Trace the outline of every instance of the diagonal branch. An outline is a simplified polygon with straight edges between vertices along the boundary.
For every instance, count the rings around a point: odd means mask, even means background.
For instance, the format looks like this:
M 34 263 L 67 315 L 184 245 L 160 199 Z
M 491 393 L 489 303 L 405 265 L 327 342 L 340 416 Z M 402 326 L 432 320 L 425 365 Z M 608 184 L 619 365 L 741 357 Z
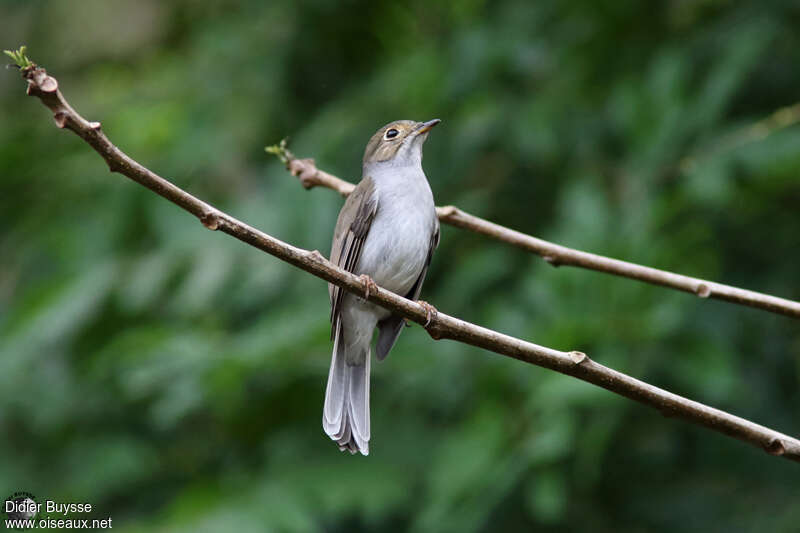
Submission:
M 597 363 L 580 351 L 564 352 L 531 343 L 440 313 L 429 316 L 426 308 L 382 288 L 368 293 L 367 299 L 425 327 L 433 339 L 450 339 L 486 349 L 494 352 L 578 378 L 659 410 L 666 416 L 677 416 L 759 447 L 771 454 L 800 462 L 800 441 L 786 435 L 725 412 L 665 391 Z M 71 130 L 87 142 L 106 162 L 112 172 L 117 172 L 143 185 L 197 217 L 209 230 L 219 230 L 312 274 L 356 294 L 364 295 L 364 287 L 360 278 L 335 266 L 316 251 L 308 251 L 283 242 L 240 221 L 191 195 L 133 160 L 112 144 L 102 131 L 99 123 L 87 121 L 73 110 L 59 91 L 57 81 L 39 67 L 32 66 L 21 69 L 23 76 L 28 82 L 28 94 L 39 98 L 52 112 L 57 126 Z
M 695 294 L 701 298 L 713 298 L 764 310 L 800 319 L 800 302 L 786 299 L 628 262 L 570 248 L 546 241 L 505 227 L 465 212 L 454 206 L 437 207 L 437 214 L 442 222 L 488 236 L 538 255 L 553 266 L 573 266 L 607 273 Z M 318 169 L 313 159 L 296 159 L 282 141 L 281 145 L 266 148 L 268 152 L 277 154 L 286 164 L 289 171 L 298 178 L 303 186 L 308 189 L 318 186 L 328 187 L 347 197 L 354 188 L 353 184 Z

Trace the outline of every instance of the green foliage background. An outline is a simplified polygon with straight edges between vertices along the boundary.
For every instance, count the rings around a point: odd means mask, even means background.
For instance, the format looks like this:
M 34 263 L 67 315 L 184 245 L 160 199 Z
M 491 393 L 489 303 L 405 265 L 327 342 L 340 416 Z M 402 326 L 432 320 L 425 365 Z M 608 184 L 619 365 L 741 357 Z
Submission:
M 369 458 L 342 455 L 321 431 L 320 416 L 330 351 L 326 284 L 223 235 L 208 232 L 194 219 L 152 193 L 113 174 L 77 137 L 56 129 L 42 104 L 24 95 L 24 84 L 11 68 L 0 77 L 0 491 L 28 490 L 43 500 L 90 502 L 121 531 L 315 531 L 386 530 L 437 531 L 796 531 L 800 520 L 799 467 L 721 435 L 688 425 L 573 379 L 451 342 L 433 342 L 418 326 L 406 330 L 388 361 L 372 368 L 373 439 Z M 453 204 L 502 224 L 578 248 L 800 300 L 800 126 L 753 128 L 753 124 L 800 99 L 800 7 L 792 1 L 667 1 L 343 2 L 119 1 L 88 0 L 79 2 L 0 2 L 0 48 L 28 45 L 31 58 L 51 70 L 71 104 L 135 158 L 193 193 L 280 239 L 326 253 L 341 199 L 329 190 L 304 191 L 262 147 L 290 134 L 294 152 L 345 178 L 358 179 L 363 146 L 375 129 L 394 118 L 444 119 L 428 140 L 424 164 L 438 204 Z M 541 259 L 446 226 L 423 296 L 448 313 L 555 348 L 583 350 L 598 361 L 657 385 L 789 433 L 800 431 L 800 329 L 794 320 L 591 272 L 547 266 Z

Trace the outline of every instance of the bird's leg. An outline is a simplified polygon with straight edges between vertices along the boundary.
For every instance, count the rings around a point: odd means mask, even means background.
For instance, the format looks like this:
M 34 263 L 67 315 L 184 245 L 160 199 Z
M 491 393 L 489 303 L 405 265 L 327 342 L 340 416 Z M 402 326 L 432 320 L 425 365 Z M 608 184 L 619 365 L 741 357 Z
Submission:
M 365 291 L 365 299 L 369 299 L 370 291 L 378 292 L 378 286 L 373 279 L 366 274 L 363 274 L 358 277 L 364 285 Z
M 422 300 L 418 300 L 417 302 L 426 312 L 426 322 L 423 327 L 426 328 L 429 326 L 433 318 L 438 314 L 438 310 L 432 305 Z

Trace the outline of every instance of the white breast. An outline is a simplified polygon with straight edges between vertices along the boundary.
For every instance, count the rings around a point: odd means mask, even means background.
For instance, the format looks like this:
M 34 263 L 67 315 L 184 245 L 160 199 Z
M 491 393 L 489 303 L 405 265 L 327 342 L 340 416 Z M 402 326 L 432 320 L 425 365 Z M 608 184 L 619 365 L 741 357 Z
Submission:
M 357 273 L 367 273 L 378 285 L 404 296 L 411 288 L 423 269 L 428 254 L 436 217 L 431 190 L 420 167 L 392 168 L 391 174 L 374 176 L 379 199 L 378 208 L 363 248 L 357 269 Z

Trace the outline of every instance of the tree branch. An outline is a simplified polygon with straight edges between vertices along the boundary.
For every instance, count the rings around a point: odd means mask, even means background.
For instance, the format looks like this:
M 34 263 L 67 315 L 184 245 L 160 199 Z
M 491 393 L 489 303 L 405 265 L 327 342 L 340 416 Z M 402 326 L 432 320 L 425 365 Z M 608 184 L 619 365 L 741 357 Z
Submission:
M 472 324 L 443 313 L 436 313 L 430 319 L 426 329 L 434 339 L 451 339 L 485 349 L 578 378 L 657 409 L 667 416 L 677 416 L 759 447 L 771 454 L 800 462 L 800 441 L 744 419 L 668 392 L 596 363 L 580 352 L 564 352 L 537 345 Z M 250 226 L 198 199 L 136 162 L 113 145 L 102 131 L 99 122 L 89 122 L 75 112 L 59 92 L 57 81 L 41 68 L 34 65 L 20 69 L 28 83 L 28 94 L 39 98 L 52 112 L 57 127 L 71 130 L 87 142 L 107 163 L 111 171 L 119 173 L 141 184 L 194 215 L 210 230 L 219 230 L 312 274 L 356 294 L 364 295 L 364 286 L 359 278 L 329 262 L 318 251 L 307 251 L 285 243 Z M 423 306 L 380 288 L 369 292 L 367 299 L 419 324 L 428 322 L 427 311 Z M 338 184 L 342 191 L 347 189 L 343 182 Z M 333 176 L 317 173 L 327 180 Z
M 540 256 L 552 266 L 574 266 L 637 280 L 694 294 L 701 298 L 713 298 L 768 311 L 800 319 L 800 302 L 786 299 L 628 262 L 570 248 L 546 241 L 505 227 L 465 212 L 454 206 L 437 207 L 437 214 L 442 222 L 494 238 Z M 318 169 L 313 159 L 297 159 L 286 147 L 284 142 L 279 145 L 267 147 L 267 151 L 278 155 L 286 165 L 288 170 L 299 179 L 304 188 L 309 189 L 318 186 L 328 187 L 347 197 L 354 188 L 353 184 Z

